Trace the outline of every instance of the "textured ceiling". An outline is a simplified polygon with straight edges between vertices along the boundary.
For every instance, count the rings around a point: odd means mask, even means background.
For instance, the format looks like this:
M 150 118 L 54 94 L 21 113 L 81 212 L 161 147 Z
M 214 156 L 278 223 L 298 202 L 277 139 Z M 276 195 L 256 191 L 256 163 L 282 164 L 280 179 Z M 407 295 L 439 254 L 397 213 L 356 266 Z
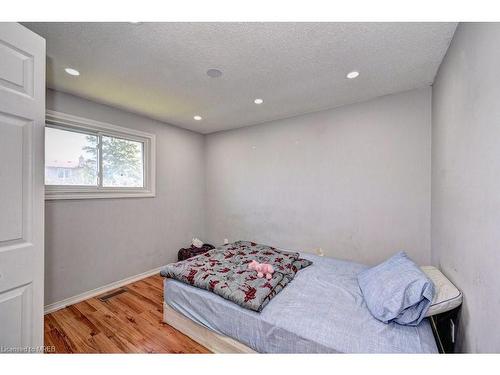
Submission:
M 53 88 L 142 114 L 185 128 L 204 133 L 240 127 L 361 101 L 380 96 L 432 84 L 435 74 L 452 38 L 456 25 L 452 23 L 140 23 L 25 23 L 24 25 L 46 38 L 48 59 L 47 72 L 48 86 Z M 216 68 L 224 72 L 220 78 L 210 78 L 205 74 L 209 68 Z M 69 76 L 63 70 L 68 66 L 80 70 L 80 77 Z M 353 70 L 360 70 L 360 76 L 354 80 L 345 79 L 345 74 Z M 254 98 L 264 98 L 264 105 L 253 104 Z M 194 121 L 193 115 L 202 115 L 203 121 Z

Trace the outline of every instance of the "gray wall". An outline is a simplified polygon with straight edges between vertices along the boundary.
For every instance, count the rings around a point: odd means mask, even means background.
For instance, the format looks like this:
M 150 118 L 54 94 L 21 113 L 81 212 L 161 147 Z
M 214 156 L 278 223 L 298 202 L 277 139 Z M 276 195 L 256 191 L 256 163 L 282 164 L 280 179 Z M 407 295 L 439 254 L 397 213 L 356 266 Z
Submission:
M 440 68 L 433 88 L 432 177 L 432 260 L 464 293 L 459 349 L 468 352 L 500 352 L 500 336 L 498 332 L 498 318 L 500 314 L 499 282 L 500 264 L 500 95 L 500 24 L 460 24 L 445 58 Z
M 45 303 L 49 304 L 151 269 L 175 260 L 177 250 L 196 235 L 219 245 L 224 239 L 250 239 L 279 246 L 312 252 L 321 246 L 327 255 L 370 263 L 378 262 L 399 249 L 406 249 L 417 262 L 424 264 L 430 262 L 430 89 L 426 88 L 363 103 L 238 130 L 214 134 L 207 137 L 117 109 L 51 90 L 47 91 L 47 107 L 62 112 L 154 133 L 157 137 L 157 196 L 153 198 L 97 199 L 46 202 L 46 280 Z
M 176 250 L 186 245 L 194 235 L 203 238 L 204 228 L 204 139 L 201 135 L 156 121 L 69 95 L 49 90 L 47 94 L 47 108 L 74 115 L 137 129 L 156 134 L 157 150 L 157 196 L 153 198 L 97 199 L 47 201 L 45 213 L 46 231 L 46 242 L 45 303 L 49 304 L 107 284 L 160 266 L 176 259 Z
M 430 202 L 431 88 L 423 88 L 362 103 L 245 128 L 213 134 L 206 137 L 206 230 L 208 240 L 220 245 L 225 237 L 231 240 L 247 239 L 291 249 L 313 252 L 316 248 L 321 247 L 327 255 L 373 264 L 401 249 L 405 249 L 416 262 L 423 264 L 430 264 Z

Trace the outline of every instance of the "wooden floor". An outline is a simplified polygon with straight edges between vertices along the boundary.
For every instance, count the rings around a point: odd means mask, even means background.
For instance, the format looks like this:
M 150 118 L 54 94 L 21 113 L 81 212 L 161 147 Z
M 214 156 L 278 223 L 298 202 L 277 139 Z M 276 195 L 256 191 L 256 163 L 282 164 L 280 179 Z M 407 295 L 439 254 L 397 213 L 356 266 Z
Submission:
M 104 302 L 95 297 L 46 315 L 45 316 L 45 346 L 55 346 L 55 353 L 210 353 L 207 349 L 170 326 L 162 322 L 163 279 L 159 274 L 128 285 L 124 287 L 127 291 L 111 298 Z

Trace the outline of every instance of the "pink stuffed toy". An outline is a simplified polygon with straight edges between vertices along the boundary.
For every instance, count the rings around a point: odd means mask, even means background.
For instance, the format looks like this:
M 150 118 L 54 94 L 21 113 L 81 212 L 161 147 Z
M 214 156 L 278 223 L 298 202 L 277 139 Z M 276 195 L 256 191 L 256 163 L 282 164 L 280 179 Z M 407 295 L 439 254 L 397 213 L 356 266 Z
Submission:
M 252 261 L 248 267 L 249 269 L 257 271 L 257 277 L 260 278 L 264 277 L 269 280 L 270 279 L 271 279 L 274 272 L 272 265 L 264 263 L 258 263 L 257 261 L 253 260 Z

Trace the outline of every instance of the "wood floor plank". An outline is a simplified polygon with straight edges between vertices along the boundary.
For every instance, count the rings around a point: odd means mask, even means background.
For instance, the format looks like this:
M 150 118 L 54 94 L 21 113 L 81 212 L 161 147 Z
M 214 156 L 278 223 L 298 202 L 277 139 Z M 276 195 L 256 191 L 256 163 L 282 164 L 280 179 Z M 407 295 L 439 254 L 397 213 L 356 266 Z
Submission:
M 72 305 L 67 308 L 73 315 L 75 320 L 76 319 L 83 327 L 81 328 L 87 329 L 88 335 L 90 336 L 94 336 L 100 333 L 100 330 L 88 319 L 86 315 L 82 314 L 76 307 Z
M 162 292 L 158 291 L 144 283 L 137 282 L 139 283 L 132 284 L 129 288 L 127 288 L 130 292 L 139 297 L 146 302 L 149 302 L 151 305 L 156 306 L 158 300 L 162 300 L 163 298 Z
M 99 353 L 123 353 L 123 350 L 111 340 L 103 333 L 100 333 L 88 339 L 92 342 L 93 346 L 97 347 L 99 351 Z
M 87 300 L 80 302 L 73 305 L 76 308 L 83 314 L 85 315 L 90 314 L 98 310 L 95 309 L 95 308 L 88 303 L 88 300 Z
M 71 353 L 78 352 L 78 348 L 62 333 L 58 330 L 52 330 L 45 333 L 45 345 L 49 347 L 54 347 L 53 353 Z
M 150 280 L 149 278 L 147 279 L 142 280 L 143 282 L 152 288 L 156 290 L 160 293 L 163 294 L 163 283 L 159 284 L 157 281 L 157 280 L 151 278 Z
M 73 316 L 73 315 L 69 309 L 62 309 L 53 313 L 56 320 L 61 327 L 61 331 L 57 330 L 63 336 L 67 339 L 67 342 L 73 346 L 77 350 L 81 350 L 86 353 L 98 353 L 97 348 L 92 347 L 86 338 L 90 335 L 90 330 L 84 325 L 79 323 Z
M 150 296 L 146 295 L 144 295 L 142 291 L 135 288 L 128 288 L 128 293 L 134 296 L 141 301 L 142 304 L 147 308 L 154 308 L 158 307 L 157 298 L 155 300 L 155 297 L 150 298 Z M 162 296 L 161 299 L 163 298 Z
M 54 347 L 56 353 L 210 353 L 207 349 L 162 321 L 163 297 L 163 278 L 158 274 L 128 285 L 124 288 L 126 292 L 112 297 L 104 302 L 96 298 L 91 298 L 46 315 L 44 324 L 45 344 Z
M 124 352 L 136 353 L 147 352 L 140 349 L 141 335 L 134 328 L 130 321 L 122 321 L 111 311 L 107 308 L 104 303 L 96 299 L 91 299 L 87 301 L 94 306 L 102 304 L 98 310 L 87 316 L 89 320 L 93 323 L 112 341 Z
M 170 342 L 174 348 L 174 352 L 179 353 L 210 353 L 207 349 L 200 345 L 196 342 L 170 326 L 162 322 L 162 314 L 160 317 L 152 311 L 147 311 L 140 314 L 139 318 L 141 321 L 148 322 L 149 326 L 153 328 L 157 333 L 161 331 L 164 332 L 164 337 Z
M 149 306 L 144 306 L 140 299 L 134 296 L 129 293 L 124 293 L 124 294 L 117 296 L 109 301 L 110 304 L 117 304 L 123 309 L 127 311 L 131 314 L 139 314 L 147 310 Z
M 177 342 L 172 342 L 168 334 L 168 330 L 158 331 L 155 329 L 160 327 L 152 327 L 141 318 L 140 314 L 135 314 L 128 309 L 125 305 L 121 304 L 117 301 L 108 300 L 102 307 L 102 311 L 106 311 L 127 326 L 127 333 L 135 335 L 135 336 L 126 338 L 128 341 L 142 348 L 144 352 L 153 353 L 161 352 L 174 353 L 179 352 L 179 346 Z M 161 339 L 157 339 L 157 337 L 161 337 Z

